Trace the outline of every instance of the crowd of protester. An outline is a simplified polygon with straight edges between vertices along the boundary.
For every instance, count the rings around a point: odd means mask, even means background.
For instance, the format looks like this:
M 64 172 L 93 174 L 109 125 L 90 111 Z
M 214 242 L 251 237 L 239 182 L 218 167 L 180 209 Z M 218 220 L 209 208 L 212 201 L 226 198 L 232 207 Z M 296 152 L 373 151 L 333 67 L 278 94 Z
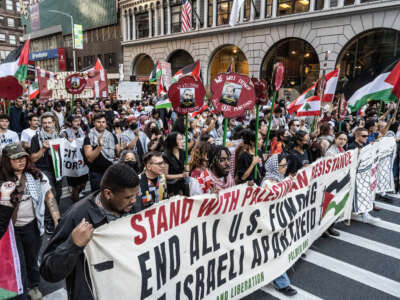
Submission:
M 361 148 L 392 132 L 400 142 L 400 130 L 393 103 L 381 105 L 377 102 L 370 102 L 363 112 L 338 117 L 337 107 L 332 107 L 323 113 L 316 122 L 311 118 L 298 118 L 288 114 L 285 101 L 281 100 L 273 107 L 270 144 L 266 145 L 271 103 L 261 108 L 258 137 L 256 137 L 256 121 L 255 110 L 247 111 L 243 117 L 229 120 L 226 145 L 222 146 L 224 118 L 213 111 L 211 106 L 189 117 L 188 152 L 189 156 L 186 161 L 185 146 L 185 118 L 168 109 L 154 109 L 158 98 L 150 93 L 140 101 L 117 101 L 114 96 L 109 99 L 77 99 L 73 102 L 61 100 L 33 101 L 18 99 L 0 114 L 0 144 L 1 156 L 0 179 L 1 190 L 0 207 L 0 237 L 4 234 L 11 219 L 14 225 L 16 241 L 19 252 L 25 292 L 19 299 L 42 299 L 39 288 L 40 276 L 53 283 L 65 278 L 70 299 L 93 299 L 89 285 L 90 278 L 85 277 L 87 270 L 84 260 L 83 249 L 90 240 L 94 229 L 129 213 L 134 213 L 175 195 L 196 195 L 215 192 L 242 183 L 261 186 L 267 189 L 323 156 L 335 155 L 350 149 Z M 90 173 L 79 177 L 69 177 L 62 181 L 56 180 L 49 150 L 49 139 L 64 138 L 70 141 L 80 138 L 84 139 L 82 152 Z M 62 200 L 63 183 L 71 188 L 72 207 L 60 217 L 59 205 Z M 274 283 L 278 291 L 290 296 L 296 294 L 284 272 Z M 38 266 L 38 258 L 44 232 L 52 237 L 40 260 L 40 270 Z M 399 179 L 398 152 L 393 170 L 397 192 Z M 363 222 L 374 222 L 374 218 L 367 213 L 360 217 Z M 332 226 L 325 235 L 340 235 Z M 86 185 L 90 184 L 90 194 L 82 198 Z

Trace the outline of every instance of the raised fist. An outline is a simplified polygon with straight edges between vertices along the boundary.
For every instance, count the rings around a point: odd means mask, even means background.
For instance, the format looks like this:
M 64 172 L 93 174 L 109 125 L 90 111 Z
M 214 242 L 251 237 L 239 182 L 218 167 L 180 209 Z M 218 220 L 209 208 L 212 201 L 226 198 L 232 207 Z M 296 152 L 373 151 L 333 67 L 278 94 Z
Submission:
M 0 193 L 1 191 L 1 198 L 10 198 L 11 195 L 14 191 L 16 187 L 16 184 L 14 182 L 8 181 L 6 182 L 4 182 L 1 186 Z

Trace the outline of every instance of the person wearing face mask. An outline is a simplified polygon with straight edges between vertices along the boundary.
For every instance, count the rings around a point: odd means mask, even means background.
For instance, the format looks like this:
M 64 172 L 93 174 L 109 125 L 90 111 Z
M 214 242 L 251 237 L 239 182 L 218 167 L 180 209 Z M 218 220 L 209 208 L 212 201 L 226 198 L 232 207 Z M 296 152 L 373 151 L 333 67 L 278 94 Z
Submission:
M 291 144 L 288 145 L 290 149 L 288 153 L 288 174 L 295 174 L 299 170 L 304 167 L 309 165 L 312 161 L 310 151 L 310 137 L 308 133 L 304 131 L 298 130 L 292 139 Z
M 288 124 L 289 132 L 291 136 L 294 136 L 299 129 L 300 127 L 300 121 L 295 119 L 291 120 L 290 120 Z
M 143 167 L 141 163 L 140 162 L 139 156 L 133 151 L 131 150 L 125 150 L 121 152 L 121 153 L 119 162 L 123 162 L 127 164 L 135 170 L 135 172 L 139 174 L 143 169 Z
M 122 140 L 126 145 L 126 150 L 132 150 L 137 153 L 142 163 L 143 156 L 148 152 L 148 147 L 150 140 L 144 132 L 140 131 L 138 125 L 138 121 L 136 117 L 131 116 L 127 120 L 127 124 L 128 128 L 124 132 L 122 136 Z

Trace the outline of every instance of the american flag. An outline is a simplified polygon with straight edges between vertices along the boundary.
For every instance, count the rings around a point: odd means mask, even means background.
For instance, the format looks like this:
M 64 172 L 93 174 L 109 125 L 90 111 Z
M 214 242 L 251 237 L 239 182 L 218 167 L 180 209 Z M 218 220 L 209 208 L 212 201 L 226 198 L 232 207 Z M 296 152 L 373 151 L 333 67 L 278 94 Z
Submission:
M 181 11 L 182 18 L 181 29 L 182 32 L 186 32 L 190 31 L 192 22 L 191 17 L 192 12 L 192 8 L 190 3 L 189 0 L 182 0 Z

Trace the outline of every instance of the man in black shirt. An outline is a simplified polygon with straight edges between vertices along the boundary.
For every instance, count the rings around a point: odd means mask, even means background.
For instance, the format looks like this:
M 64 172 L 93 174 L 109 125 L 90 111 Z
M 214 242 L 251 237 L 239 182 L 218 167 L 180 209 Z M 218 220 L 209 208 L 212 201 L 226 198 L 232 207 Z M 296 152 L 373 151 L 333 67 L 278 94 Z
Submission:
M 88 163 L 89 171 L 89 178 L 92 192 L 98 190 L 100 186 L 100 182 L 103 175 L 107 168 L 113 164 L 120 152 L 120 148 L 117 137 L 112 133 L 106 130 L 107 122 L 104 114 L 99 113 L 94 115 L 93 119 L 94 123 L 94 128 L 92 128 L 89 134 L 84 141 L 84 155 Z
M 68 294 L 68 299 L 73 300 L 89 300 L 93 299 L 91 283 L 87 265 L 83 251 L 85 246 L 89 243 L 92 238 L 94 229 L 102 225 L 113 221 L 124 216 L 131 211 L 138 195 L 139 187 L 139 178 L 133 169 L 126 164 L 122 163 L 118 163 L 108 168 L 104 175 L 100 185 L 100 192 L 96 192 L 91 194 L 86 198 L 76 203 L 62 216 L 54 234 L 51 239 L 42 256 L 42 260 L 40 268 L 40 273 L 45 280 L 52 282 L 58 282 L 65 278 Z M 110 278 L 110 280 L 118 280 L 118 278 Z
M 354 133 L 355 140 L 351 143 L 349 144 L 347 149 L 349 150 L 356 149 L 361 149 L 366 143 L 368 137 L 368 133 L 367 129 L 363 128 L 359 127 L 361 128 L 357 128 Z
M 21 134 L 22 130 L 26 128 L 26 123 L 25 121 L 28 115 L 28 111 L 25 106 L 22 99 L 17 99 L 15 103 L 15 106 L 10 107 L 10 129 L 18 133 L 19 134 Z

